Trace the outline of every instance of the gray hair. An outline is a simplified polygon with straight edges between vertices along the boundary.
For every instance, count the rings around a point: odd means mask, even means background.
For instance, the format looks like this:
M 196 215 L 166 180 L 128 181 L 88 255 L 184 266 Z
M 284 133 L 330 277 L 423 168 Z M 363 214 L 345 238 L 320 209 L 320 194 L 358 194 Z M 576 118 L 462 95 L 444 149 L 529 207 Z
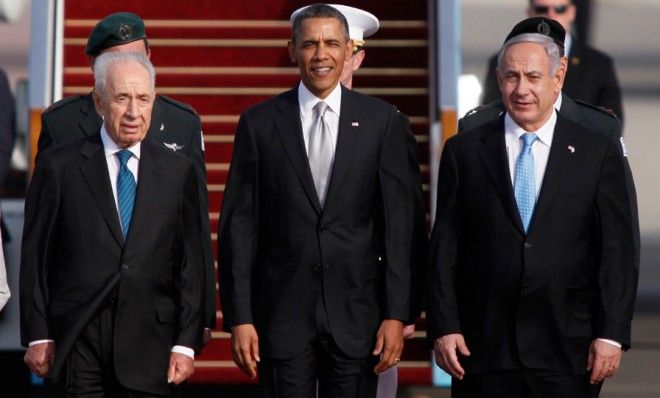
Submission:
M 154 67 L 145 54 L 132 52 L 104 52 L 95 59 L 94 66 L 95 91 L 100 94 L 104 92 L 103 91 L 107 82 L 108 72 L 111 66 L 116 63 L 133 61 L 137 62 L 145 68 L 149 75 L 151 92 L 155 91 L 155 81 L 156 73 Z
M 550 37 L 537 33 L 525 33 L 513 37 L 504 43 L 499 51 L 497 61 L 498 69 L 501 70 L 503 57 L 505 52 L 511 45 L 523 42 L 530 42 L 539 44 L 543 46 L 549 59 L 550 69 L 550 74 L 553 75 L 557 72 L 561 64 L 561 59 L 563 56 L 563 47 L 561 47 Z
M 348 23 L 344 15 L 340 11 L 333 7 L 326 4 L 313 4 L 303 9 L 294 19 L 292 27 L 292 42 L 295 43 L 297 38 L 301 31 L 302 22 L 307 19 L 316 18 L 333 18 L 339 20 L 344 34 L 346 41 L 350 40 L 349 34 Z

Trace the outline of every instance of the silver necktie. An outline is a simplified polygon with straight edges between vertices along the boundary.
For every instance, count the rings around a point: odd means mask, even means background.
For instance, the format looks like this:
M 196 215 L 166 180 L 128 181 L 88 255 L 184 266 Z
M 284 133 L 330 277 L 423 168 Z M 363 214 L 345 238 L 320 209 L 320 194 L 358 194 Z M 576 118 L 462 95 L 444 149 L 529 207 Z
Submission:
M 313 107 L 314 111 L 315 119 L 311 129 L 309 140 L 308 156 L 311 171 L 320 204 L 323 208 L 332 165 L 332 145 L 329 127 L 324 119 L 325 113 L 328 107 L 327 103 L 320 101 Z

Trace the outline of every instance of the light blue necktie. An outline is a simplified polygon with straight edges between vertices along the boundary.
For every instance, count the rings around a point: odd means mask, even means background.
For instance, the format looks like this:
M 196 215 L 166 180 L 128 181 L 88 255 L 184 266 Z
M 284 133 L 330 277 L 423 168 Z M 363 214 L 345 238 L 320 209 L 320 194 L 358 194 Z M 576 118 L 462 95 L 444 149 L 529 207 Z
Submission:
M 132 154 L 129 150 L 124 149 L 116 153 L 120 163 L 120 167 L 117 179 L 117 195 L 122 231 L 125 240 L 127 236 L 130 228 L 135 198 L 136 187 L 136 183 L 133 175 L 126 165 Z
M 526 133 L 521 136 L 523 143 L 523 147 L 517 160 L 515 174 L 515 188 L 514 186 L 515 197 L 525 232 L 527 233 L 534 209 L 536 198 L 535 174 L 534 159 L 532 151 L 532 145 L 538 137 L 533 133 Z

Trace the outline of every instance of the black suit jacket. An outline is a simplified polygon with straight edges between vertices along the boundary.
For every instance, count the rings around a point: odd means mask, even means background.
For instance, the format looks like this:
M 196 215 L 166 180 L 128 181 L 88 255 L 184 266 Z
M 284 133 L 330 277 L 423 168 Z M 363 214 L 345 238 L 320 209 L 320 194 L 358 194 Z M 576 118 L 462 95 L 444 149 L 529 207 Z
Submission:
M 568 61 L 568 68 L 564 83 L 563 90 L 568 96 L 574 99 L 605 108 L 615 113 L 623 121 L 623 110 L 621 92 L 612 58 L 604 53 L 573 39 Z M 484 92 L 482 96 L 482 103 L 487 104 L 497 100 L 501 100 L 501 96 L 497 82 L 496 72 L 497 64 L 497 54 L 489 59 L 488 70 L 484 85 Z
M 48 376 L 57 379 L 67 356 L 78 335 L 92 317 L 112 299 L 116 298 L 113 353 L 116 374 L 120 383 L 130 389 L 162 394 L 170 391 L 166 379 L 170 350 L 173 345 L 182 345 L 199 350 L 203 317 L 202 277 L 203 273 L 199 201 L 196 174 L 189 160 L 147 140 L 142 143 L 135 207 L 129 234 L 125 242 L 122 235 L 100 135 L 95 135 L 42 152 L 27 194 L 20 281 L 21 330 L 23 344 L 42 339 L 53 339 L 56 346 L 55 361 Z
M 208 194 L 206 182 L 206 172 L 200 118 L 190 106 L 165 96 L 157 96 L 153 106 L 151 123 L 146 138 L 175 150 L 191 159 L 197 171 L 200 202 L 204 232 L 205 282 L 206 297 L 205 302 L 206 326 L 214 328 L 216 317 L 216 281 L 208 216 Z M 38 142 L 37 162 L 42 151 L 51 147 L 98 133 L 102 124 L 102 118 L 96 113 L 91 92 L 86 95 L 76 95 L 65 98 L 51 105 L 42 115 L 41 131 Z
M 320 206 L 314 186 L 304 145 L 296 88 L 242 113 L 237 130 L 233 157 L 222 209 L 218 248 L 221 294 L 225 328 L 247 323 L 254 323 L 259 334 L 261 355 L 282 358 L 288 358 L 300 353 L 316 335 L 315 313 L 319 297 L 323 296 L 332 335 L 339 348 L 350 357 L 364 357 L 370 354 L 379 322 L 384 319 L 408 320 L 410 313 L 410 260 L 414 190 L 406 148 L 406 129 L 394 106 L 343 88 L 336 153 L 324 209 Z
M 620 121 L 611 113 L 593 105 L 580 101 L 574 100 L 562 92 L 562 101 L 559 114 L 567 119 L 576 123 L 587 129 L 600 133 L 611 139 L 624 158 L 625 174 L 627 194 L 630 200 L 634 231 L 635 249 L 635 269 L 639 270 L 640 261 L 641 239 L 639 225 L 637 198 L 633 175 L 628 160 L 624 142 L 622 138 L 622 127 Z M 504 114 L 505 108 L 502 100 L 497 100 L 469 111 L 458 123 L 458 133 L 481 127 L 495 120 Z
M 445 145 L 440 165 L 436 219 L 431 239 L 432 299 L 430 306 L 429 335 L 432 339 L 451 333 L 463 333 L 472 356 L 460 359 L 468 373 L 521 368 L 548 369 L 575 374 L 585 374 L 588 347 L 594 338 L 607 338 L 620 342 L 626 349 L 630 344 L 630 331 L 637 275 L 634 267 L 631 208 L 626 189 L 623 157 L 612 140 L 566 119 L 559 113 L 542 186 L 527 236 L 523 231 L 513 192 L 504 142 L 504 117 L 451 138 Z

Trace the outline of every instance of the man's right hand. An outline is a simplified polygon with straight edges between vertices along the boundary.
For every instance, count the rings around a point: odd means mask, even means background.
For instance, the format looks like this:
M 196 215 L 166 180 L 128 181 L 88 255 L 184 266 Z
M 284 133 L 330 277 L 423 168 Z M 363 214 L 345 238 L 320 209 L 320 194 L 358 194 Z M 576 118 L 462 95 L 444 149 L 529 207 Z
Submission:
M 24 357 L 24 361 L 31 371 L 38 376 L 43 378 L 49 373 L 51 365 L 54 359 L 55 351 L 55 346 L 54 342 L 45 342 L 43 343 L 35 344 L 28 347 L 28 349 Z
M 462 334 L 449 334 L 436 339 L 434 343 L 434 351 L 437 365 L 455 378 L 462 380 L 465 374 L 464 370 L 460 364 L 458 358 L 457 351 L 464 356 L 469 356 L 470 354 Z
M 258 340 L 257 332 L 253 324 L 242 324 L 233 327 L 231 333 L 232 351 L 233 359 L 237 366 L 243 370 L 243 372 L 253 379 L 257 376 L 257 362 L 260 362 Z

